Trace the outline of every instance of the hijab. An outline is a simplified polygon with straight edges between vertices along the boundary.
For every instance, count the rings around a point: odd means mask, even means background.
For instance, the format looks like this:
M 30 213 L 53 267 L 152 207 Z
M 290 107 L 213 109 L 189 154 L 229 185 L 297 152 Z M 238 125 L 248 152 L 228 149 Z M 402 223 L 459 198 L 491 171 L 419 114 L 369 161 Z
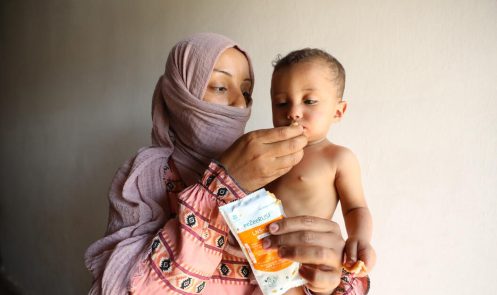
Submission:
M 153 125 L 152 138 L 154 145 L 160 146 L 173 150 L 172 157 L 185 183 L 190 186 L 201 176 L 211 160 L 217 157 L 238 138 L 242 135 L 247 121 L 250 115 L 250 108 L 239 108 L 209 103 L 202 100 L 211 74 L 217 59 L 225 49 L 237 46 L 233 41 L 220 34 L 198 34 L 179 42 L 172 50 L 167 60 L 165 74 L 159 79 L 153 99 L 152 110 Z M 250 74 L 253 81 L 253 72 L 250 66 Z

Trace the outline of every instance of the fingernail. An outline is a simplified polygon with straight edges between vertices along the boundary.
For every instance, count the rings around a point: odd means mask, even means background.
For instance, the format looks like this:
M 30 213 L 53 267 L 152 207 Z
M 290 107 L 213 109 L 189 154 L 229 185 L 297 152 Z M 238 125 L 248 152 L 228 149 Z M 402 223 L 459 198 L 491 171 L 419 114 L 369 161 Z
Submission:
M 271 246 L 271 242 L 270 238 L 264 238 L 262 242 L 263 248 L 266 249 L 270 247 Z
M 272 233 L 274 233 L 278 231 L 279 227 L 277 223 L 273 223 L 269 225 L 269 231 Z
M 280 257 L 284 257 L 287 253 L 287 249 L 285 247 L 281 247 L 278 249 L 278 253 Z

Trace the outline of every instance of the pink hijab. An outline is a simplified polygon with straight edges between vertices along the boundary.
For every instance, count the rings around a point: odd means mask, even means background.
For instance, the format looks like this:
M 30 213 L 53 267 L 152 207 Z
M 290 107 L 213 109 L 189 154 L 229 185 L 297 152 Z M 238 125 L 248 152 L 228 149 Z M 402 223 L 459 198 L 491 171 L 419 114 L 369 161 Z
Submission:
M 249 61 L 251 79 L 253 74 L 250 58 L 235 42 L 224 36 L 212 33 L 200 33 L 189 37 L 177 43 L 172 49 L 168 57 L 164 74 L 157 83 L 152 102 L 152 117 L 153 121 L 152 138 L 153 146 L 140 149 L 135 157 L 127 161 L 116 173 L 109 194 L 109 219 L 105 237 L 93 243 L 85 252 L 85 265 L 92 273 L 95 279 L 89 294 L 125 294 L 134 269 L 147 255 L 146 249 L 152 238 L 171 216 L 163 182 L 159 172 L 171 156 L 184 182 L 188 185 L 194 184 L 201 176 L 211 160 L 217 157 L 242 134 L 250 114 L 250 107 L 244 109 L 208 103 L 202 100 L 205 90 L 216 60 L 226 48 L 236 47 L 245 53 Z

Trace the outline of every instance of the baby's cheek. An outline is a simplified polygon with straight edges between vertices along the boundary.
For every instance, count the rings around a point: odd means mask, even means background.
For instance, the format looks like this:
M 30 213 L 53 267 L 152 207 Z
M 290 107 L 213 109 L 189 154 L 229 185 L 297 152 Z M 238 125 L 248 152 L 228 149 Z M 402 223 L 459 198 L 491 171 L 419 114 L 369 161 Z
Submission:
M 311 110 L 313 111 L 308 113 L 308 115 L 311 117 L 319 118 L 324 117 L 324 113 L 325 114 L 322 110 L 318 110 L 314 109 L 316 110 Z
M 308 115 L 308 119 L 310 122 L 321 121 L 324 117 L 324 113 L 320 111 L 315 111 L 313 112 L 309 112 Z

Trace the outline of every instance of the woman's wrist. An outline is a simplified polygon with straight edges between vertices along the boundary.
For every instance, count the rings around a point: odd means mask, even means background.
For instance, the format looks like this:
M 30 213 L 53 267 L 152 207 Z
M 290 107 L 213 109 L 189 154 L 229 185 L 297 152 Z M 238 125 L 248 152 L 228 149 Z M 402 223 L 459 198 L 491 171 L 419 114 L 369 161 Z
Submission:
M 218 202 L 218 205 L 222 205 L 241 198 L 245 197 L 246 193 L 238 184 L 231 175 L 229 175 L 226 169 L 222 164 L 215 160 L 212 160 L 208 168 L 200 181 L 203 186 L 214 196 L 215 196 Z
M 225 173 L 233 182 L 240 190 L 246 194 L 249 194 L 250 192 L 243 188 L 243 186 L 238 182 L 236 178 L 231 175 L 229 171 L 220 161 L 216 159 L 212 159 L 212 162 L 219 166 L 220 167 L 225 171 Z

